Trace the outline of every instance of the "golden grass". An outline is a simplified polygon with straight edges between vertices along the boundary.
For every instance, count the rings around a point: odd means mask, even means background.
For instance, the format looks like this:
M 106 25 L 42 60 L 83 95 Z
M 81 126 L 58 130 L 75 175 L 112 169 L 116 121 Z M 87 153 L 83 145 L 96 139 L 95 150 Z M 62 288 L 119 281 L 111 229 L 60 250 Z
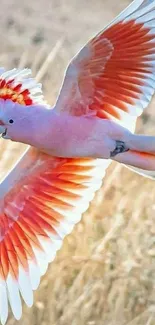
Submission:
M 35 295 L 34 306 L 30 309 L 23 305 L 23 317 L 17 324 L 22 325 L 125 325 L 155 325 L 155 193 L 154 189 L 155 183 L 132 172 L 124 167 L 114 163 L 110 167 L 104 180 L 102 188 L 96 195 L 89 209 L 84 215 L 81 222 L 75 227 L 71 235 L 67 236 L 62 247 L 55 260 L 49 267 L 47 274 L 42 278 L 40 286 Z M 73 51 L 68 43 L 63 44 L 59 54 L 47 69 L 49 48 L 46 43 L 39 47 L 30 46 L 19 58 L 15 55 L 19 67 L 23 67 L 28 64 L 32 66 L 33 74 L 43 76 L 44 91 L 47 99 L 53 103 L 56 96 L 64 68 Z M 20 153 L 24 150 L 24 146 L 0 140 L 0 151 L 1 155 L 0 168 L 0 177 L 1 179 L 16 160 Z M 151 134 L 154 128 L 153 118 L 149 119 L 149 115 L 145 115 L 148 121 L 146 125 L 144 118 L 138 121 L 138 130 Z M 8 55 L 3 54 L 0 59 L 7 68 L 14 67 L 13 61 L 9 62 Z M 115 5 L 109 1 L 103 1 L 107 7 L 109 2 L 110 10 L 111 19 L 117 10 Z M 13 325 L 17 323 L 10 314 L 7 325 Z M 154 115 L 154 103 L 146 113 Z M 122 8 L 130 1 L 124 1 L 124 6 L 118 1 L 116 3 Z M 89 3 L 94 9 L 96 1 Z M 69 9 L 72 2 L 68 1 Z M 31 49 L 31 58 L 28 57 Z M 93 11 L 90 6 L 89 13 Z M 83 41 L 85 35 L 81 35 Z M 74 50 L 77 46 L 73 44 Z M 50 53 L 50 58 L 54 56 Z

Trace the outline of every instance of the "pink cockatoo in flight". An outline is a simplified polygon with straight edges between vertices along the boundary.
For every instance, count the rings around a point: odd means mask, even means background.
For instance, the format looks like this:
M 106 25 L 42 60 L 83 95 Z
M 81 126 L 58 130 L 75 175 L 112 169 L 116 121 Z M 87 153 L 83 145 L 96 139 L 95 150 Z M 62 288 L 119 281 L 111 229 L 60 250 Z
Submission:
M 111 159 L 141 170 L 145 175 L 145 170 L 155 171 L 155 137 L 132 134 L 135 128 L 136 119 L 147 106 L 151 99 L 155 88 L 155 0 L 136 0 L 125 10 L 107 27 L 87 44 L 72 61 L 68 67 L 62 88 L 55 106 L 52 110 L 39 94 L 40 89 L 33 79 L 27 78 L 30 70 L 20 70 L 16 69 L 6 72 L 1 68 L 0 75 L 0 131 L 4 139 L 25 143 L 30 146 L 13 169 L 0 184 L 0 320 L 3 325 L 7 321 L 9 304 L 16 319 L 20 318 L 22 314 L 21 296 L 28 306 L 33 306 L 33 291 L 38 287 L 41 275 L 45 273 L 49 263 L 53 260 L 62 243 L 64 237 L 71 232 L 75 224 L 80 221 L 82 213 L 88 208 L 96 190 L 100 188 L 106 169 L 110 163 Z

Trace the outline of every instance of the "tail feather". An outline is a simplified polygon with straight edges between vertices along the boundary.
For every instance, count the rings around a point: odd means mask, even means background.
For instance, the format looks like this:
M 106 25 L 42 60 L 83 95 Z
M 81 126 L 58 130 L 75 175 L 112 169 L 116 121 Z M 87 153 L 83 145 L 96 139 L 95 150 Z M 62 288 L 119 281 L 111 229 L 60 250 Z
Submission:
M 148 178 L 152 180 L 155 180 L 155 171 L 151 171 L 142 169 L 139 168 L 126 165 L 124 165 L 124 166 L 132 171 L 133 171 L 138 174 L 144 177 Z
M 135 168 L 135 167 L 144 171 L 140 174 L 146 174 L 147 176 L 147 172 L 150 171 L 155 172 L 155 155 L 153 154 L 148 153 L 129 150 L 129 151 L 117 155 L 112 159 L 123 164 L 128 165 Z

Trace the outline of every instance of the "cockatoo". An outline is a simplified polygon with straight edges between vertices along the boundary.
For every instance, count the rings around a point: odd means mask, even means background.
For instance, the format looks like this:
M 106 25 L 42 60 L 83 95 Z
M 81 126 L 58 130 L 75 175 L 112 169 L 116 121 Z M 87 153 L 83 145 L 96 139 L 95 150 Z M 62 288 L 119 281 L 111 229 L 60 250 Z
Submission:
M 71 232 L 75 224 L 80 221 L 82 213 L 88 208 L 89 202 L 93 199 L 95 191 L 100 188 L 106 169 L 112 160 L 141 169 L 145 176 L 145 170 L 155 170 L 155 138 L 134 134 L 136 119 L 148 105 L 154 93 L 155 85 L 155 0 L 136 0 L 101 32 L 90 41 L 74 58 L 68 66 L 62 87 L 54 108 L 50 108 L 43 99 L 40 86 L 32 79 L 28 78 L 29 69 L 22 70 L 14 69 L 10 71 L 0 70 L 0 132 L 4 139 L 25 143 L 30 146 L 13 169 L 0 184 L 0 322 L 5 325 L 8 315 L 8 305 L 10 305 L 15 318 L 20 319 L 22 312 L 21 296 L 28 306 L 33 306 L 33 290 L 37 289 L 42 275 L 46 272 L 48 265 L 55 257 L 57 251 L 61 246 L 64 237 Z

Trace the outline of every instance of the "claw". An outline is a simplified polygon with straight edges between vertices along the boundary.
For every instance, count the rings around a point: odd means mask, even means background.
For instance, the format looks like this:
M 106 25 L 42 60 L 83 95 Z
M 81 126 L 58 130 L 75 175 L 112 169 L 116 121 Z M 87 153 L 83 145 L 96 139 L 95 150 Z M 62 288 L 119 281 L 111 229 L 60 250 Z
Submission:
M 110 157 L 113 157 L 120 153 L 121 153 L 125 152 L 129 150 L 129 148 L 127 148 L 125 142 L 117 140 L 116 141 L 116 148 L 110 153 Z

